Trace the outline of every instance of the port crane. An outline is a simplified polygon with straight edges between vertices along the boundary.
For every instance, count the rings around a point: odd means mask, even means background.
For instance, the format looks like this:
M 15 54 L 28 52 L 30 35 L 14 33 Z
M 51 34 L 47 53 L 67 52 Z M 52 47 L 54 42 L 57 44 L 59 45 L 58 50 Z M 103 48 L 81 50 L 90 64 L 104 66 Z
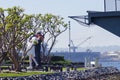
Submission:
M 76 46 L 74 44 L 72 40 L 71 39 L 71 28 L 70 21 L 68 22 L 69 26 L 69 45 L 68 43 L 69 48 L 69 52 L 71 52 L 72 49 L 73 53 L 74 51 L 75 53 L 77 48 L 88 40 L 92 38 L 92 36 L 89 37 L 84 40 Z
M 72 46 L 70 46 L 70 49 L 74 52 L 76 52 L 76 49 L 81 45 L 93 37 L 91 36 L 87 38 L 80 43 L 76 46 L 74 44 L 72 39 L 71 42 Z

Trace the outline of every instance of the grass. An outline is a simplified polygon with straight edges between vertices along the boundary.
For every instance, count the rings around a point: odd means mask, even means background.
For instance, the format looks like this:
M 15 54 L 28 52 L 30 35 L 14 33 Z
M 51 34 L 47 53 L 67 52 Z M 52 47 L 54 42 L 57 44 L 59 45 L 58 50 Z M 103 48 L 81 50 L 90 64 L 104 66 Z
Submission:
M 14 77 L 27 76 L 40 74 L 49 74 L 53 72 L 41 72 L 35 71 L 31 71 L 29 72 L 17 72 L 19 73 L 15 72 L 6 72 L 0 73 L 0 77 Z
M 35 71 L 21 72 L 12 72 L 8 71 L 4 71 L 0 73 L 0 77 L 14 77 L 27 76 L 33 75 L 44 74 L 50 74 L 55 72 L 45 72 Z M 85 70 L 85 68 L 77 68 L 78 71 Z M 63 71 L 67 70 L 65 69 L 67 68 L 63 68 Z
M 78 71 L 85 70 L 87 69 L 84 68 L 77 68 Z
M 78 71 L 85 70 L 85 68 L 77 68 Z M 63 71 L 66 71 L 66 68 L 63 68 Z M 71 69 L 70 68 L 70 70 L 71 70 Z

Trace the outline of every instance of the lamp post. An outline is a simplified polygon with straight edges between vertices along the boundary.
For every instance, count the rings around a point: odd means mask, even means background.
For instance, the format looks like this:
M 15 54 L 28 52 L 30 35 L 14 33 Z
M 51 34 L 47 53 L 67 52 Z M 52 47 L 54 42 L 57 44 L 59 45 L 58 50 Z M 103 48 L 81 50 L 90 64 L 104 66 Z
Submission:
M 106 0 L 104 0 L 104 10 L 106 13 Z
M 69 44 L 68 45 L 69 49 L 69 53 L 70 57 L 69 57 L 71 61 L 71 30 L 70 21 L 68 22 L 69 26 Z

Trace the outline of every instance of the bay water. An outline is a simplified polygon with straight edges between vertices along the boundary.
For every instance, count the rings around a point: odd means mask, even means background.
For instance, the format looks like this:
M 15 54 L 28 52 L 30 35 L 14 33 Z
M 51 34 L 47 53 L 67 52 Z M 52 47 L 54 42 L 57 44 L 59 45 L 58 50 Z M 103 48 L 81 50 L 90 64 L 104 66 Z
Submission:
M 107 67 L 111 66 L 115 67 L 120 70 L 120 62 L 118 61 L 105 61 L 103 62 L 99 62 L 99 65 L 100 63 L 103 67 Z

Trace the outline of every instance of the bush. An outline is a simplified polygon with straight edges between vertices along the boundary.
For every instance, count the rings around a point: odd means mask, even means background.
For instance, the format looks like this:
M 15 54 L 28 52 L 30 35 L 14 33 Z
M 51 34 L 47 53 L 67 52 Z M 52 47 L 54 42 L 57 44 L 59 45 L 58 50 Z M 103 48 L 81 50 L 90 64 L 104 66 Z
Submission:
M 52 56 L 51 59 L 51 61 L 65 61 L 65 60 L 63 56 Z
M 72 63 L 69 61 L 65 60 L 63 56 L 52 56 L 51 60 L 51 64 L 56 65 L 64 65 L 62 66 L 70 65 Z

